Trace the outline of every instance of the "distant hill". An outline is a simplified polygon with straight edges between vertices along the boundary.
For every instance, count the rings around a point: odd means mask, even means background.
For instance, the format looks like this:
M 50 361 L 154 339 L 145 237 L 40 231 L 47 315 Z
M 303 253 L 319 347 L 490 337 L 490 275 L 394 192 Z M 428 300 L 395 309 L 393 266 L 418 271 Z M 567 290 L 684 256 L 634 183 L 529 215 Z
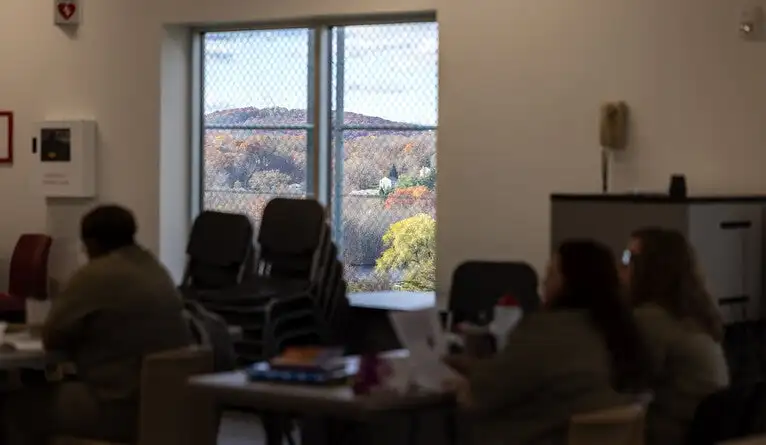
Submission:
M 236 126 L 273 126 L 304 125 L 308 122 L 306 110 L 277 107 L 263 108 L 248 107 L 223 110 L 210 113 L 205 116 L 205 124 L 209 126 L 225 126 L 229 125 Z M 417 127 L 417 125 L 392 121 L 378 117 L 351 112 L 344 112 L 344 125 L 368 127 L 395 127 L 403 130 L 410 128 Z M 374 130 L 364 129 L 360 130 L 347 130 L 346 137 L 360 137 L 375 134 Z M 411 135 L 412 131 L 385 130 L 387 134 Z M 297 130 L 284 130 L 283 133 L 294 134 Z

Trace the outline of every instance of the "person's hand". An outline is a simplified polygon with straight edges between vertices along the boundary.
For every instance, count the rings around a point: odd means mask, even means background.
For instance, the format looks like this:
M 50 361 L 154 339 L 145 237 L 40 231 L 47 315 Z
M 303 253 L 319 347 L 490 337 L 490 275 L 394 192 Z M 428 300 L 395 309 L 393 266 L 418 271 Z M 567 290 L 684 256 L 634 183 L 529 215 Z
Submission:
M 472 405 L 471 398 L 470 385 L 467 379 L 463 377 L 458 376 L 449 379 L 442 383 L 445 391 L 454 392 L 456 396 L 456 399 L 459 405 L 467 408 Z

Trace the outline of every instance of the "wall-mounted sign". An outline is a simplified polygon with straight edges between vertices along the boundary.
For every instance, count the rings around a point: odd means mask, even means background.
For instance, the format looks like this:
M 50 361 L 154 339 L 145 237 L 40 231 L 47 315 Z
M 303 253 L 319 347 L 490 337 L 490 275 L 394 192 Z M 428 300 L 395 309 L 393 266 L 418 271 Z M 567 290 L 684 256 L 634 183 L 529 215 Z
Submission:
M 33 153 L 39 157 L 40 178 L 43 196 L 50 198 L 93 198 L 96 193 L 96 156 L 97 134 L 96 122 L 91 120 L 73 120 L 69 121 L 48 121 L 37 124 L 34 135 L 33 144 Z
M 54 21 L 56 25 L 79 25 L 82 14 L 81 2 L 78 0 L 54 0 L 54 15 L 55 19 Z

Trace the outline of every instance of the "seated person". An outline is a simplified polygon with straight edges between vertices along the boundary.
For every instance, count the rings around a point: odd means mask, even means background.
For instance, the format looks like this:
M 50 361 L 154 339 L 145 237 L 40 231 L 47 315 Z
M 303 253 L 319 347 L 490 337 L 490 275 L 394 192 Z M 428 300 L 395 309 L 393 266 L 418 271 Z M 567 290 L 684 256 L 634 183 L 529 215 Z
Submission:
M 638 330 L 628 306 L 623 301 L 615 258 L 606 247 L 591 241 L 570 241 L 562 244 L 549 263 L 544 285 L 545 310 L 526 316 L 509 335 L 507 345 L 493 357 L 475 362 L 468 368 L 464 379 L 449 383 L 457 390 L 459 403 L 475 414 L 473 426 L 474 443 L 492 445 L 562 445 L 566 443 L 569 419 L 575 414 L 624 405 L 632 402 L 634 397 L 617 393 L 615 387 L 631 391 L 642 391 L 648 364 Z
M 76 272 L 62 292 L 53 298 L 52 307 L 42 330 L 43 342 L 47 350 L 59 350 L 67 354 L 77 367 L 77 380 L 36 388 L 29 388 L 9 395 L 4 406 L 7 440 L 1 443 L 44 445 L 50 435 L 64 435 L 133 444 L 137 434 L 138 402 L 142 359 L 149 354 L 190 345 L 190 329 L 182 316 L 182 304 L 171 276 L 154 256 L 135 243 L 136 224 L 131 213 L 122 207 L 110 205 L 93 209 L 81 220 L 81 238 L 90 261 Z
M 723 327 L 720 315 L 699 274 L 693 249 L 682 234 L 671 230 L 647 228 L 634 233 L 624 257 L 623 279 L 628 289 L 629 296 L 635 308 L 634 313 L 653 359 L 650 385 L 654 393 L 654 400 L 649 409 L 647 419 L 647 445 L 678 444 L 683 442 L 697 406 L 705 397 L 729 384 L 728 369 L 721 343 L 723 336 Z

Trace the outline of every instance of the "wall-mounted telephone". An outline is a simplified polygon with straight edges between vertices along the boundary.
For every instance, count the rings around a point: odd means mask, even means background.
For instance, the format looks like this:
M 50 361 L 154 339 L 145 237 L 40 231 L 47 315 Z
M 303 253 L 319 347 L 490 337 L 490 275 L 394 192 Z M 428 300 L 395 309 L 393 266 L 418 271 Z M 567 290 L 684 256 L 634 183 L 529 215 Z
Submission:
M 609 102 L 602 105 L 600 115 L 600 143 L 602 147 L 615 150 L 620 150 L 626 148 L 628 140 L 628 105 L 624 102 Z

